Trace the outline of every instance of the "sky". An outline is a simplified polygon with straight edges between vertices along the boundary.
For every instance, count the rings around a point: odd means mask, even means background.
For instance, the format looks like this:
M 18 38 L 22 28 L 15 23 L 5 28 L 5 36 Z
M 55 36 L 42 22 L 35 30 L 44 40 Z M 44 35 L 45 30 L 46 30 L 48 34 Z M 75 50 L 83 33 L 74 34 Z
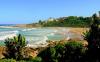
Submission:
M 45 20 L 51 17 L 56 18 L 62 17 L 73 16 L 82 16 L 87 17 L 85 16 L 90 16 L 94 13 L 100 11 L 100 0 L 0 0 L 0 24 L 25 24 L 29 23 L 38 22 L 40 20 Z

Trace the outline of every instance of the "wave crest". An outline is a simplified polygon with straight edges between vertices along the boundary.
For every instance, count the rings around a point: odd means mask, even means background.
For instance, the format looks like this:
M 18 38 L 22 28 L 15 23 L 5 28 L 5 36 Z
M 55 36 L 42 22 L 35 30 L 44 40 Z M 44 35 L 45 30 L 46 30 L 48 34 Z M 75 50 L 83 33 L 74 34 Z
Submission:
M 0 40 L 4 40 L 8 38 L 12 38 L 17 35 L 18 31 L 3 31 L 5 32 L 0 32 Z

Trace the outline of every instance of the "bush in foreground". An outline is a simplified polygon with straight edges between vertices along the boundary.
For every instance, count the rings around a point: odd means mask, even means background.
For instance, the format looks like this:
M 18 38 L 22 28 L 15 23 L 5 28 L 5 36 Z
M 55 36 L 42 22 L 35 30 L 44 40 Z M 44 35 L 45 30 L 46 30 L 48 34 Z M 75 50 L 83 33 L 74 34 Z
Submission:
M 93 14 L 92 18 L 91 22 L 92 21 L 90 28 L 90 30 L 86 32 L 84 36 L 85 40 L 87 40 L 88 44 L 88 55 L 87 53 L 88 61 L 91 62 L 100 62 L 100 25 L 99 27 L 100 23 L 100 17 L 97 16 L 97 14 Z M 93 59 L 92 60 L 92 58 L 93 58 Z
M 16 60 L 12 59 L 1 59 L 0 62 L 16 62 Z
M 72 61 L 77 62 L 75 61 L 79 62 L 78 61 L 80 62 L 81 59 L 83 55 L 84 55 L 83 50 L 85 51 L 87 50 L 83 47 L 82 43 L 73 41 L 74 42 L 67 42 L 65 45 L 59 44 L 53 47 L 49 47 L 45 50 L 41 52 L 38 56 L 40 56 L 41 57 L 43 62 L 74 62 Z
M 7 58 L 11 58 L 19 60 L 19 59 L 23 59 L 22 56 L 21 52 L 22 54 L 22 48 L 26 46 L 26 42 L 25 37 L 20 34 L 19 35 L 11 39 L 7 39 L 5 40 L 5 44 L 7 48 L 7 52 L 6 56 Z
M 18 61 L 14 59 L 0 59 L 0 62 L 41 62 L 41 58 L 40 57 L 36 57 L 36 58 L 29 60 L 20 60 Z

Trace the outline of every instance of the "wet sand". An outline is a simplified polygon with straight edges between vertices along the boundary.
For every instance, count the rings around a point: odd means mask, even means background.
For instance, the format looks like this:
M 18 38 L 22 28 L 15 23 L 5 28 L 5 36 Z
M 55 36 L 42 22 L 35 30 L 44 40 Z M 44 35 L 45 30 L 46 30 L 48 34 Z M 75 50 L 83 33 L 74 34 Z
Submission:
M 86 31 L 90 29 L 88 28 L 70 28 L 70 32 L 77 33 L 77 34 L 81 34 L 82 36 L 83 32 L 87 32 Z

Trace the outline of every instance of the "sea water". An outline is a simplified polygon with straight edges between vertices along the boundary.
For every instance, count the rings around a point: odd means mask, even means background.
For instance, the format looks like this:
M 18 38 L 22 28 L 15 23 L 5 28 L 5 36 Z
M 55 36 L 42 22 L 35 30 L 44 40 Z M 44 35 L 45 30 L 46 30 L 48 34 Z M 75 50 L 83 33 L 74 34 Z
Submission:
M 23 34 L 21 35 L 25 36 L 26 40 L 28 43 L 29 44 L 31 45 L 36 44 L 45 44 L 47 40 L 63 40 L 65 36 L 62 34 L 60 34 L 64 32 L 61 30 L 56 29 L 52 28 L 18 28 L 4 27 L 0 27 L 0 45 L 4 45 L 4 43 L 5 39 L 9 38 L 13 38 L 15 36 L 19 34 Z

